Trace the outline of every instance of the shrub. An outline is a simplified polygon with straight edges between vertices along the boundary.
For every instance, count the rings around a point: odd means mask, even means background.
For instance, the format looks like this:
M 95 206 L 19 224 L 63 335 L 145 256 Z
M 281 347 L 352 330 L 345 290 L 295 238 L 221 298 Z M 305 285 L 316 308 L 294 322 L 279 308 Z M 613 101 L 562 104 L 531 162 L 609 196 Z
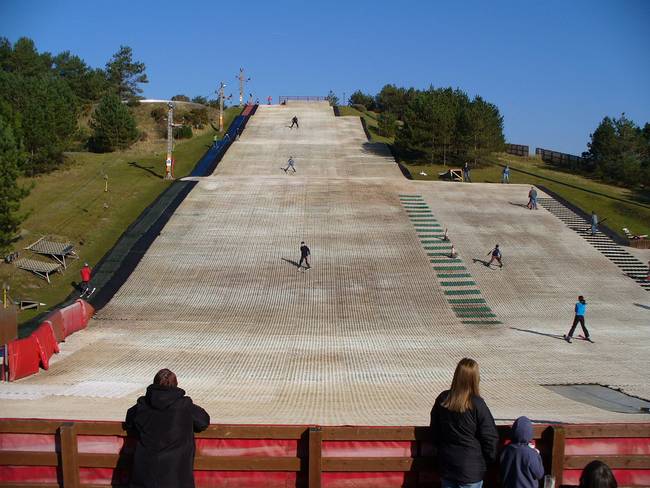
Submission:
M 188 125 L 182 125 L 184 126 L 174 128 L 174 138 L 179 139 L 188 139 L 192 137 L 193 135 L 192 127 Z
M 93 130 L 93 136 L 89 142 L 89 146 L 93 151 L 100 152 L 111 152 L 117 149 L 126 149 L 138 139 L 139 134 L 135 120 L 126 106 L 122 103 L 117 95 L 108 95 L 103 97 L 93 115 L 91 120 L 90 125 Z
M 379 134 L 385 137 L 391 137 L 395 135 L 396 117 L 389 112 L 382 112 L 378 119 L 378 128 Z
M 351 95 L 349 99 L 349 103 L 353 106 L 360 105 L 364 107 L 364 112 L 367 108 L 367 110 L 374 110 L 376 106 L 375 99 L 370 95 L 365 94 L 359 90 L 357 90 Z
M 167 113 L 167 111 L 162 107 L 158 106 L 158 107 L 153 108 L 150 113 L 151 117 L 157 122 L 158 122 L 164 119 Z
M 186 117 L 186 118 L 193 127 L 199 129 L 203 129 L 204 125 L 208 123 L 208 113 L 206 108 L 202 108 L 200 109 L 192 109 Z

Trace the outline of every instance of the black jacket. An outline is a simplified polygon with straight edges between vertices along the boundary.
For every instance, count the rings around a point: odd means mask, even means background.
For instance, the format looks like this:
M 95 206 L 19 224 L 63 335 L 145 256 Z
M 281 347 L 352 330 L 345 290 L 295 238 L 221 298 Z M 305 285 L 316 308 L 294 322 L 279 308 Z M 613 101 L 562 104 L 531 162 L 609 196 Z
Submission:
M 449 393 L 448 389 L 439 395 L 431 412 L 431 425 L 434 445 L 437 446 L 440 477 L 461 484 L 473 483 L 483 480 L 488 464 L 494 463 L 497 454 L 498 434 L 494 420 L 487 406 L 481 397 L 472 397 L 473 408 L 463 413 L 453 412 L 443 407 L 442 403 Z
M 206 411 L 192 402 L 191 398 L 185 396 L 185 391 L 179 388 L 150 385 L 147 389 L 146 395 L 138 399 L 137 404 L 129 409 L 126 416 L 127 429 L 135 431 L 138 437 L 131 476 L 130 486 L 136 488 L 194 488 L 193 466 L 195 450 L 194 433 L 207 429 L 211 419 Z

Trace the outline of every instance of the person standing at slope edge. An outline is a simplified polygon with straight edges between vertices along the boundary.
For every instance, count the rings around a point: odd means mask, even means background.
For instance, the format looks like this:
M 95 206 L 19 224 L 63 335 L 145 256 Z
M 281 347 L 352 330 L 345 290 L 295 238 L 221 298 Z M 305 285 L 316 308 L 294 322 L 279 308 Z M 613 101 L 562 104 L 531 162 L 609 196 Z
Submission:
M 510 182 L 510 169 L 508 164 L 507 163 L 502 172 L 502 180 L 501 182 L 505 184 Z

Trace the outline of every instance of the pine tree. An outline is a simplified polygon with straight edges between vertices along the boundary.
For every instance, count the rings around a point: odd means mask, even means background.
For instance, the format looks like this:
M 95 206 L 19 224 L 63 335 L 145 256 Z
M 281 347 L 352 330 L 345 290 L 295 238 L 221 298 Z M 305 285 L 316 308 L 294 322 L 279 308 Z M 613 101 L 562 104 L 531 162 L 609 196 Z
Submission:
M 24 216 L 19 214 L 20 202 L 29 193 L 27 189 L 20 186 L 17 181 L 20 174 L 21 161 L 24 157 L 24 153 L 20 149 L 13 133 L 11 126 L 0 115 L 0 251 L 5 252 L 9 249 L 16 235 Z
M 127 148 L 137 140 L 139 134 L 135 120 L 127 108 L 121 101 L 117 95 L 106 95 L 100 102 L 92 117 L 90 125 L 93 130 L 93 135 L 89 143 L 92 150 L 99 152 L 111 152 L 118 149 L 123 149 Z
M 339 104 L 339 100 L 332 90 L 331 89 L 326 97 L 326 98 L 331 106 L 336 106 Z
M 134 98 L 143 91 L 138 84 L 149 83 L 145 72 L 146 68 L 144 63 L 132 60 L 132 49 L 127 46 L 120 46 L 119 50 L 106 65 L 106 70 L 109 82 L 112 86 L 114 90 L 122 100 Z

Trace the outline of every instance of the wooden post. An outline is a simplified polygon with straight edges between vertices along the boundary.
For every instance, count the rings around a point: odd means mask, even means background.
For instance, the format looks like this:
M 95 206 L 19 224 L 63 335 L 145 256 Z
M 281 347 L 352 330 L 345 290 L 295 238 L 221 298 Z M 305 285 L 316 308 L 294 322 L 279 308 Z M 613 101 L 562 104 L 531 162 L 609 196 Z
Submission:
M 309 446 L 308 461 L 308 488 L 321 488 L 322 458 L 322 431 L 320 427 L 310 427 L 308 437 Z
M 551 472 L 550 474 L 555 477 L 555 484 L 556 488 L 562 487 L 564 464 L 565 438 L 565 432 L 563 426 L 552 426 L 552 437 Z
M 76 427 L 74 423 L 70 422 L 62 423 L 59 429 L 61 456 L 61 469 L 63 484 L 66 488 L 80 488 L 78 451 Z

